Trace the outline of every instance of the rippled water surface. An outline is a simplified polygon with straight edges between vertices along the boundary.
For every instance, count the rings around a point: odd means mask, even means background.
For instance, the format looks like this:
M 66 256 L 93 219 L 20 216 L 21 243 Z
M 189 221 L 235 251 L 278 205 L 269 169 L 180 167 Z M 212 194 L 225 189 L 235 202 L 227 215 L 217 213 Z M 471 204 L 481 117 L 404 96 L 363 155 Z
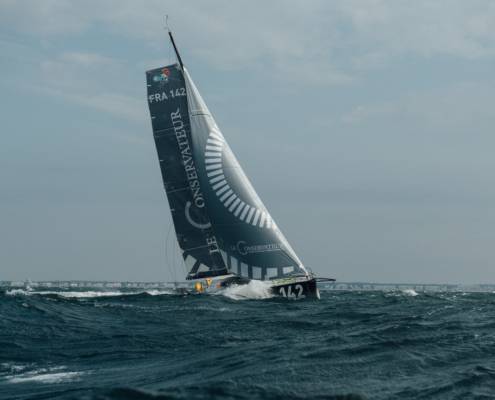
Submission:
M 333 399 L 495 399 L 495 293 L 348 292 L 323 291 L 321 301 L 290 301 L 264 297 L 256 292 L 251 300 L 231 293 L 215 296 L 181 296 L 157 290 L 143 293 L 100 292 L 95 289 L 67 292 L 54 290 L 29 292 L 17 289 L 0 292 L 0 399 L 253 399 L 257 398 L 278 399 L 328 398 Z

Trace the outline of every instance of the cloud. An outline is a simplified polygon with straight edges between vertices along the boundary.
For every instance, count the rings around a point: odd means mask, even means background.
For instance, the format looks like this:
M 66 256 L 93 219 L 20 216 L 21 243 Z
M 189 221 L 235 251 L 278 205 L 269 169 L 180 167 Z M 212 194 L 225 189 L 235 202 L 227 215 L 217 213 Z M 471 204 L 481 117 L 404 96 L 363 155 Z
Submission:
M 362 1 L 352 0 L 328 2 L 321 0 L 306 2 L 276 0 L 269 2 L 216 0 L 207 2 L 194 2 L 150 0 L 144 4 L 128 0 L 87 1 L 83 3 L 74 0 L 18 1 L 6 0 L 0 6 L 0 22 L 4 30 L 18 38 L 34 38 L 51 43 L 52 51 L 63 37 L 83 36 L 96 31 L 101 37 L 114 35 L 131 44 L 150 47 L 150 56 L 164 54 L 164 46 L 167 41 L 163 29 L 165 13 L 170 15 L 170 24 L 175 30 L 179 45 L 193 64 L 205 64 L 216 69 L 240 72 L 253 69 L 280 82 L 289 82 L 293 85 L 335 86 L 359 82 L 369 71 L 385 67 L 406 54 L 424 58 L 446 55 L 470 60 L 495 56 L 495 33 L 491 27 L 495 25 L 495 4 L 487 1 L 419 1 L 414 3 L 379 0 Z M 112 80 L 127 79 L 133 67 L 143 66 L 143 59 L 124 62 L 103 53 L 109 49 L 104 44 L 93 53 L 77 49 L 53 54 L 32 48 L 42 72 L 44 89 L 53 94 L 57 93 L 87 105 L 110 112 L 112 106 L 103 106 L 102 100 L 113 98 L 116 112 L 121 109 L 133 110 L 138 93 L 136 89 L 128 90 L 113 84 Z M 362 118 L 366 111 L 358 109 L 344 117 L 348 122 Z M 125 112 L 130 118 L 135 119 L 136 113 Z M 2 47 L 10 46 L 5 40 Z M 105 93 L 103 87 L 112 92 Z
M 126 71 L 126 65 L 119 60 L 98 54 L 85 52 L 65 52 L 52 59 L 41 61 L 39 70 L 41 75 L 40 84 L 31 87 L 36 90 L 105 112 L 113 114 L 131 121 L 142 122 L 146 116 L 145 104 L 141 96 L 126 94 L 120 87 Z
M 431 131 L 451 133 L 462 131 L 476 134 L 476 129 L 484 133 L 486 129 L 482 125 L 489 126 L 495 123 L 492 106 L 495 102 L 495 81 L 481 82 L 461 82 L 446 88 L 434 88 L 420 91 L 410 90 L 392 101 L 379 102 L 357 105 L 348 112 L 342 115 L 341 120 L 345 125 L 366 126 L 380 120 L 403 123 L 408 126 L 414 125 L 418 127 L 427 127 Z
M 368 69 L 379 68 L 399 56 L 409 54 L 425 57 L 448 55 L 468 59 L 493 56 L 495 52 L 495 3 L 487 1 L 429 1 L 403 2 L 379 0 L 360 1 L 356 0 L 327 1 L 317 0 L 311 2 L 274 0 L 269 2 L 219 0 L 204 2 L 196 2 L 149 0 L 144 4 L 129 0 L 86 1 L 50 0 L 41 2 L 33 0 L 15 1 L 2 2 L 0 9 L 0 21 L 5 29 L 25 35 L 53 38 L 62 35 L 76 35 L 95 30 L 104 30 L 162 51 L 165 36 L 162 29 L 165 14 L 170 14 L 170 24 L 175 30 L 179 42 L 186 51 L 201 62 L 221 69 L 240 70 L 251 68 L 263 68 L 274 76 L 289 78 L 295 69 L 309 71 L 299 79 L 307 83 L 330 85 L 348 83 Z
M 212 0 L 206 1 L 150 0 L 143 2 L 128 0 L 4 0 L 0 2 L 1 85 L 9 89 L 2 92 L 6 113 L 3 163 L 24 168 L 3 168 L 14 188 L 22 188 L 22 198 L 37 206 L 44 193 L 78 192 L 90 186 L 107 194 L 115 205 L 138 192 L 162 205 L 163 197 L 146 107 L 144 70 L 162 64 L 169 49 L 163 20 L 167 13 L 179 46 L 213 111 L 239 159 L 267 204 L 274 204 L 281 221 L 293 222 L 292 233 L 304 232 L 299 223 L 316 207 L 306 227 L 326 239 L 329 225 L 344 249 L 362 248 L 377 231 L 407 238 L 396 250 L 412 256 L 406 266 L 392 265 L 397 276 L 426 259 L 407 252 L 415 240 L 434 242 L 440 237 L 472 271 L 477 261 L 463 255 L 462 240 L 475 242 L 481 235 L 487 238 L 478 253 L 490 261 L 490 225 L 478 226 L 490 213 L 494 198 L 493 169 L 495 83 L 490 70 L 495 54 L 495 2 L 476 0 L 425 1 L 341 0 L 292 1 L 288 0 Z M 300 247 L 309 249 L 309 264 L 320 265 L 321 250 L 300 234 Z M 62 115 L 51 102 L 42 103 L 49 95 L 76 106 Z M 33 167 L 49 180 L 47 186 L 28 188 Z M 389 261 L 348 252 L 362 265 Z M 70 124 L 103 140 L 90 140 L 84 135 L 67 134 Z M 138 231 L 142 237 L 161 236 L 157 224 L 156 235 L 150 225 Z M 463 233 L 458 245 L 445 239 L 452 230 Z M 40 172 L 51 166 L 61 171 L 59 180 Z M 440 256 L 450 248 L 442 245 L 427 256 Z M 82 181 L 71 175 L 75 156 Z M 143 191 L 128 183 L 129 173 L 135 180 L 143 184 Z M 28 107 L 34 107 L 33 117 L 21 124 Z M 70 204 L 71 199 L 61 195 L 56 204 Z M 376 251 L 389 251 L 383 239 Z M 119 170 L 104 170 L 117 161 Z M 107 220 L 122 221 L 122 212 Z M 115 185 L 108 185 L 110 175 L 116 177 Z M 347 265 L 343 255 L 335 263 Z M 67 253 L 60 261 L 74 259 Z M 44 96 L 28 96 L 35 90 Z M 113 134 L 122 141 L 116 147 Z M 143 146 L 134 145 L 142 136 Z M 292 94 L 284 91 L 294 86 Z
M 92 94 L 79 91 L 69 91 L 47 86 L 38 86 L 31 88 L 46 94 L 57 97 L 88 107 L 92 108 L 101 112 L 109 113 L 125 119 L 129 121 L 143 123 L 146 119 L 146 113 L 145 104 L 142 99 L 137 99 L 133 97 L 120 94 L 108 93 L 103 92 Z
M 118 59 L 92 52 L 76 51 L 68 51 L 53 55 L 50 51 L 39 48 L 34 51 L 29 45 L 12 42 L 0 41 L 0 50 L 4 55 L 3 62 L 4 66 L 3 73 L 0 77 L 0 84 L 31 92 L 37 92 L 56 97 L 106 113 L 112 114 L 132 122 L 142 122 L 146 120 L 146 104 L 144 100 L 144 90 L 142 86 L 144 82 L 143 74 L 136 76 L 130 65 Z M 139 88 L 129 85 L 122 85 L 122 82 L 132 82 L 132 76 Z
M 4 0 L 0 6 L 0 22 L 4 29 L 10 29 L 20 33 L 39 36 L 46 36 L 64 34 L 73 34 L 82 32 L 88 28 L 90 22 L 89 9 L 84 4 L 73 1 L 59 0 L 48 0 L 40 2 L 35 0 Z
M 486 28 L 495 22 L 495 4 L 487 1 L 435 1 L 395 2 L 379 0 L 366 2 L 352 1 L 339 2 L 340 11 L 342 15 L 347 15 L 354 30 L 353 37 L 359 41 L 359 46 L 371 49 L 371 53 L 390 56 L 407 53 L 428 57 L 440 54 L 445 54 L 468 59 L 495 55 L 495 36 L 494 31 Z

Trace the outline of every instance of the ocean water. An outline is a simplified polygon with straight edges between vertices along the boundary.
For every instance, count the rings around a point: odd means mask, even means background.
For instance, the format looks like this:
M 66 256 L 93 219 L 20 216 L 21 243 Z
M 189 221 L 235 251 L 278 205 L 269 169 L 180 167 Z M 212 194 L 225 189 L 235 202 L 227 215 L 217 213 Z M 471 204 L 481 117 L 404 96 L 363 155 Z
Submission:
M 6 289 L 0 292 L 0 399 L 294 399 L 495 399 L 495 293 L 422 293 L 411 290 L 399 291 L 348 292 L 322 291 L 321 300 L 293 301 L 271 298 L 261 288 L 233 289 L 216 296 L 194 295 L 184 296 L 161 290 L 145 292 L 114 290 L 109 292 L 89 288 L 67 291 L 59 289 L 41 290 Z

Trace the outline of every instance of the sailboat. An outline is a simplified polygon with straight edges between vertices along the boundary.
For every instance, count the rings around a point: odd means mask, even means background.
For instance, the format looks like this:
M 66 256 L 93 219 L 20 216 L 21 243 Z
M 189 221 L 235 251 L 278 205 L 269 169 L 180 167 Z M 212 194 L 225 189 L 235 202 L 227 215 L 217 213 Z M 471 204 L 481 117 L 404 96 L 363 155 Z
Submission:
M 147 96 L 155 142 L 164 185 L 171 212 L 177 240 L 187 271 L 186 282 L 190 293 L 213 293 L 233 285 L 246 285 L 253 281 L 265 281 L 274 295 L 291 298 L 319 298 L 317 279 L 311 271 L 305 267 L 263 204 L 237 160 L 183 63 L 170 29 L 168 33 L 177 58 L 177 63 L 147 71 Z

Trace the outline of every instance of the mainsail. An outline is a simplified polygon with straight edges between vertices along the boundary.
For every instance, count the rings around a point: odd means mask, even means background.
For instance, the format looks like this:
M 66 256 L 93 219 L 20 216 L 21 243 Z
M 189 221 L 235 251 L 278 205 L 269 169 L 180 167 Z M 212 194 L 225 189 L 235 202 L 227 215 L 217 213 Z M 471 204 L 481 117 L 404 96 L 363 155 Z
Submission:
M 172 65 L 147 72 L 148 99 L 155 142 L 165 189 L 168 199 L 172 215 L 177 238 L 183 257 L 189 269 L 191 277 L 201 273 L 205 276 L 213 276 L 227 273 L 227 268 L 218 246 L 206 208 L 205 197 L 201 188 L 197 166 L 193 156 L 190 123 L 184 77 L 183 73 L 179 65 Z
M 164 184 L 172 214 L 178 242 L 186 265 L 189 269 L 188 279 L 232 273 L 248 278 L 264 280 L 293 275 L 308 275 L 307 271 L 286 239 L 277 226 L 243 171 L 197 89 L 185 67 L 181 63 L 147 71 L 148 99 L 154 136 Z

